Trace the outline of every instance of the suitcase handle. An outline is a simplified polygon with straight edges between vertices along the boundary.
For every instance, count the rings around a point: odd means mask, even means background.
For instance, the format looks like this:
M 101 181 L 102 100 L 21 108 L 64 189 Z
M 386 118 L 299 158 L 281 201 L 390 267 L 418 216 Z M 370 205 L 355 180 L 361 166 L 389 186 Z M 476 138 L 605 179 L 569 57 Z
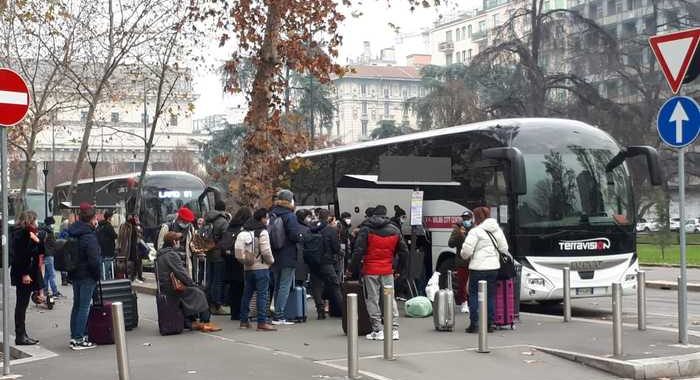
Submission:
M 452 277 L 452 273 L 454 273 L 450 270 L 448 270 L 447 273 L 447 289 L 449 290 L 453 290 Z

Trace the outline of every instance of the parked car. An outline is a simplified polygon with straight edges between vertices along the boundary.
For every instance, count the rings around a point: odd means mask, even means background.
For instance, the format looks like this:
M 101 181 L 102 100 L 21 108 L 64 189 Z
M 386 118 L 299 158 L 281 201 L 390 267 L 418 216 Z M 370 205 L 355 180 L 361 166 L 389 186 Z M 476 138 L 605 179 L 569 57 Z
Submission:
M 700 218 L 691 218 L 686 221 L 686 227 L 685 229 L 687 233 L 695 233 L 700 232 Z
M 671 218 L 669 222 L 669 229 L 672 231 L 679 231 L 680 227 L 680 218 Z
M 660 227 L 659 223 L 655 221 L 651 220 L 647 220 L 643 218 L 640 218 L 636 226 L 636 231 L 639 232 L 647 232 L 645 233 L 659 231 Z

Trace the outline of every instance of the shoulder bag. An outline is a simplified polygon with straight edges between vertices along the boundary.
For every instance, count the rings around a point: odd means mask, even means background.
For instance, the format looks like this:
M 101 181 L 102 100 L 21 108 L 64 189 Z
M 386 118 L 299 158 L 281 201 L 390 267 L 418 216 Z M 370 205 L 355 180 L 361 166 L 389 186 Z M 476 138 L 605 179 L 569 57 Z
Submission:
M 514 278 L 516 274 L 514 261 L 510 253 L 506 252 L 502 252 L 497 245 L 496 240 L 492 233 L 485 231 L 488 235 L 494 247 L 499 255 L 499 259 L 500 267 L 498 271 L 498 279 L 502 280 Z

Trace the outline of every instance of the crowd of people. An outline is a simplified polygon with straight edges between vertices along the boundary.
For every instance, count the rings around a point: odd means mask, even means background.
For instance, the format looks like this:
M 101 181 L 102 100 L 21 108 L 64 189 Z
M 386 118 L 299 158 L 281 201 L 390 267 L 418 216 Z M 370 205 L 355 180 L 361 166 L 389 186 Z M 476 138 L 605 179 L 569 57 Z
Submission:
M 342 212 L 338 221 L 327 209 L 297 209 L 291 190 L 281 190 L 276 195 L 271 209 L 241 207 L 232 215 L 228 213 L 224 202 L 217 200 L 213 210 L 198 219 L 193 211 L 185 207 L 180 208 L 174 220 L 162 226 L 153 250 L 144 241 L 137 215 L 128 216 L 117 232 L 112 224 L 112 212 L 106 211 L 99 222 L 94 206 L 86 203 L 80 205 L 77 215 L 67 218 L 57 238 L 53 232 L 54 218 L 47 218 L 43 227 L 38 229 L 35 212 L 25 211 L 12 231 L 12 284 L 16 286 L 17 304 L 15 311 L 16 345 L 29 345 L 39 343 L 27 334 L 25 315 L 31 295 L 60 297 L 53 266 L 53 256 L 60 240 L 77 244 L 78 262 L 69 272 L 60 274 L 65 282 L 73 286 L 73 305 L 70 318 L 70 347 L 76 350 L 96 347 L 85 335 L 91 301 L 98 281 L 113 278 L 120 272 L 133 281 L 143 281 L 143 259 L 149 257 L 155 261 L 155 275 L 161 293 L 177 300 L 186 319 L 185 328 L 207 332 L 222 330 L 211 321 L 211 315 L 230 315 L 231 320 L 238 320 L 240 329 L 250 329 L 254 319 L 257 331 L 275 331 L 278 325 L 294 325 L 285 312 L 294 287 L 309 287 L 318 319 L 341 316 L 343 300 L 342 283 L 347 280 L 361 280 L 371 330 L 366 339 L 385 340 L 380 303 L 383 287 L 394 286 L 409 261 L 409 252 L 401 227 L 405 213 L 395 209 L 395 217 L 390 219 L 384 205 L 366 209 L 366 219 L 357 226 L 352 225 L 350 212 Z M 476 332 L 478 320 L 476 297 L 467 297 L 476 293 L 478 280 L 488 281 L 488 321 L 493 322 L 494 306 L 493 296 L 499 265 L 499 251 L 508 249 L 507 242 L 496 220 L 490 218 L 490 208 L 480 207 L 462 214 L 462 222 L 456 225 L 448 243 L 457 250 L 458 304 L 468 304 L 471 323 L 468 332 Z M 392 339 L 399 339 L 399 314 L 395 299 L 392 305 L 393 321 Z

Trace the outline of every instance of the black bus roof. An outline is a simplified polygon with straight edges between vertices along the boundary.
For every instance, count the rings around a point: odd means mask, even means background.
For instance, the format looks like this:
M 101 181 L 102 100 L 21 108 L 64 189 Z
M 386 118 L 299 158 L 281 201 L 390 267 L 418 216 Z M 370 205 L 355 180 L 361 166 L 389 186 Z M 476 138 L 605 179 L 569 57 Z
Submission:
M 170 175 L 190 177 L 196 179 L 203 184 L 203 181 L 198 177 L 190 173 L 182 171 L 150 171 L 146 173 L 146 177 L 166 176 Z M 137 178 L 140 176 L 140 172 L 134 172 L 130 173 L 112 176 L 99 177 L 95 178 L 95 182 L 117 180 L 133 178 Z M 77 182 L 78 185 L 83 184 L 90 184 L 93 182 L 91 178 L 86 179 L 82 179 Z M 70 181 L 66 181 L 55 186 L 58 187 L 70 186 Z

